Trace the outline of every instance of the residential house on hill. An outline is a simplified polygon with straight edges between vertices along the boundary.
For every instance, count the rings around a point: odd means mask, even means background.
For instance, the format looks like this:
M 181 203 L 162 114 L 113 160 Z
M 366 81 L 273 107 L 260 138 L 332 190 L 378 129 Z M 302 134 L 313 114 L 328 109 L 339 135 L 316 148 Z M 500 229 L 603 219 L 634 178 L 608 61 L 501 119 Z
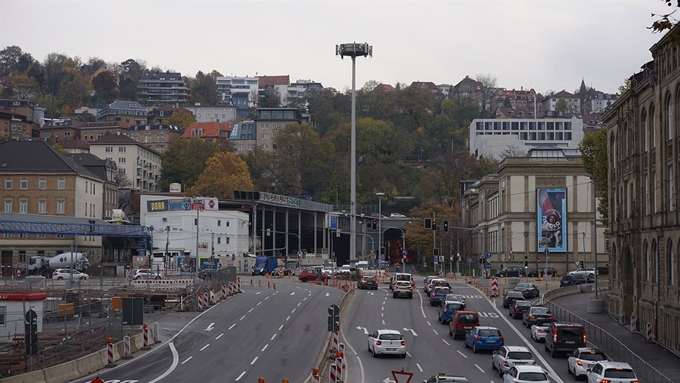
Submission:
M 239 154 L 254 150 L 257 144 L 256 133 L 256 121 L 246 120 L 248 121 L 242 121 L 234 125 L 233 129 L 230 135 L 229 140 L 233 142 L 237 153 Z
M 64 150 L 70 154 L 84 154 L 89 153 L 89 142 L 80 139 L 74 138 L 76 139 L 63 140 L 58 143 Z
M 39 129 L 39 133 L 38 135 L 41 140 L 51 144 L 59 143 L 63 141 L 77 139 L 81 139 L 81 133 L 80 129 L 84 122 L 73 119 L 65 118 L 67 119 L 53 119 L 48 121 Z
M 480 109 L 484 109 L 484 93 L 485 89 L 484 85 L 480 82 L 470 78 L 468 75 L 465 78 L 451 88 L 449 95 L 450 99 L 460 102 L 473 101 L 479 105 Z
M 36 124 L 35 129 L 44 124 L 45 115 L 46 109 L 39 105 L 26 100 L 4 99 L 0 99 L 0 111 L 14 115 L 24 116 L 28 122 Z
M 97 112 L 97 121 L 115 121 L 138 125 L 146 125 L 148 121 L 148 109 L 135 101 L 117 100 Z
M 145 72 L 140 79 L 138 85 L 138 99 L 151 104 L 185 103 L 189 100 L 190 91 L 180 73 L 174 72 Z
M 148 121 L 148 125 L 169 124 L 170 117 L 176 112 L 181 112 L 192 113 L 191 111 L 183 107 L 167 105 L 161 105 L 149 108 Z
M 521 90 L 500 88 L 495 91 L 491 97 L 491 104 L 496 106 L 498 108 L 507 107 L 516 110 L 521 110 L 534 109 L 537 101 L 536 99 L 537 95 L 534 89 L 528 90 L 524 90 L 522 87 Z
M 209 142 L 215 142 L 221 140 L 228 140 L 231 132 L 232 132 L 232 128 L 229 124 L 217 123 L 193 123 L 185 130 L 181 137 L 185 139 L 192 138 L 201 138 Z
M 557 104 L 560 99 L 564 99 L 567 105 L 567 109 L 560 112 L 575 114 L 581 113 L 581 106 L 580 99 L 576 96 L 564 90 L 556 93 L 545 97 L 541 100 L 541 107 L 543 112 L 547 112 L 550 111 L 554 112 L 558 111 L 557 108 Z
M 183 108 L 194 114 L 196 121 L 200 123 L 207 122 L 229 123 L 236 118 L 239 110 L 252 111 L 248 108 L 243 109 L 239 107 L 226 105 L 216 106 L 209 106 L 195 105 L 193 106 L 186 106 Z
M 277 130 L 288 124 L 295 123 L 300 124 L 303 122 L 308 122 L 297 108 L 256 108 L 257 117 L 255 121 L 256 125 L 256 144 L 260 149 L 267 150 L 273 149 L 273 141 Z
M 102 159 L 90 153 L 77 153 L 68 155 L 70 158 L 104 181 L 104 189 L 102 195 L 103 216 L 100 218 L 105 219 L 112 217 L 113 209 L 118 209 L 118 195 L 119 187 L 117 183 L 118 177 L 118 169 L 116 164 L 113 160 L 107 159 Z
M 36 214 L 36 221 L 48 220 L 50 215 L 99 219 L 104 215 L 104 180 L 91 172 L 86 168 L 42 141 L 11 141 L 0 142 L 0 198 L 3 213 L 22 214 Z M 101 255 L 101 237 L 34 234 L 13 234 L 5 233 L 0 238 L 0 249 L 3 274 L 15 267 L 24 267 L 32 255 L 53 255 L 70 249 L 74 240 L 79 250 L 88 252 L 95 257 L 90 259 L 96 261 Z
M 224 77 L 217 77 L 216 82 L 217 94 L 220 105 L 230 106 L 234 106 L 240 109 L 248 109 L 254 106 L 256 101 L 255 97 L 259 88 L 259 82 L 258 77 L 251 77 L 228 76 Z M 206 121 L 197 121 L 198 122 L 208 122 Z
M 84 140 L 90 142 L 100 139 L 108 134 L 127 134 L 132 125 L 128 123 L 110 121 L 108 122 L 85 122 L 80 125 L 80 137 Z
M 381 83 L 376 86 L 373 91 L 374 92 L 389 93 L 395 91 L 395 89 L 393 85 Z
M 119 173 L 125 174 L 127 179 L 127 183 L 119 186 L 123 189 L 134 190 L 142 192 L 154 192 L 159 191 L 157 183 L 160 178 L 161 168 L 161 161 L 160 154 L 156 151 L 147 147 L 128 136 L 123 134 L 115 135 L 107 135 L 100 139 L 90 143 L 90 152 L 100 158 L 116 161 Z
M 0 139 L 26 139 L 32 137 L 34 124 L 30 122 L 26 116 L 7 113 L 0 110 Z
M 172 143 L 181 137 L 185 130 L 185 129 L 174 125 L 162 124 L 156 124 L 154 125 L 136 125 L 131 127 L 128 133 L 129 137 L 141 143 L 147 147 L 154 150 L 159 153 L 162 153 L 168 150 Z

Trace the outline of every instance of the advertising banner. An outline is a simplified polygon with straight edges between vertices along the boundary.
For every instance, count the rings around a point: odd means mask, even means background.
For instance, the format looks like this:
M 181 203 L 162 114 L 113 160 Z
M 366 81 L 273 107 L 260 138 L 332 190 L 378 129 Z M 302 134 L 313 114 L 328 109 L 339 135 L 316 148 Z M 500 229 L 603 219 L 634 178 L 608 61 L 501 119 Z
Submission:
M 566 189 L 562 188 L 552 188 L 550 189 L 537 189 L 537 223 L 538 231 L 537 235 L 538 251 L 541 252 L 547 248 L 550 252 L 567 252 L 566 239 L 567 239 L 566 226 L 567 213 L 566 198 Z

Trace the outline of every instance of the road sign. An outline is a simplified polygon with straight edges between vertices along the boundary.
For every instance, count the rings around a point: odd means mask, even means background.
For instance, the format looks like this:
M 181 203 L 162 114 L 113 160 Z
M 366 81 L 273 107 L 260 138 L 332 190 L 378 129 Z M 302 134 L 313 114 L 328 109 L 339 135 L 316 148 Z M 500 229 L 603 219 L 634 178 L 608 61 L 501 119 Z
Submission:
M 488 259 L 492 257 L 492 253 L 490 252 L 489 251 L 486 255 L 487 260 Z
M 381 254 L 380 257 L 380 261 L 383 262 L 385 261 L 385 255 Z
M 491 264 L 487 263 L 486 264 L 486 269 L 491 269 Z
M 396 383 L 410 383 L 411 380 L 413 376 L 413 374 L 414 373 L 402 371 L 404 370 L 398 371 L 392 370 L 391 372 L 394 379 Z
M 339 308 L 337 305 L 333 304 L 332 305 L 328 307 L 328 312 L 329 316 L 334 316 L 332 317 L 339 316 Z
M 401 251 L 401 255 L 404 256 L 408 255 L 408 251 L 404 249 L 404 250 Z

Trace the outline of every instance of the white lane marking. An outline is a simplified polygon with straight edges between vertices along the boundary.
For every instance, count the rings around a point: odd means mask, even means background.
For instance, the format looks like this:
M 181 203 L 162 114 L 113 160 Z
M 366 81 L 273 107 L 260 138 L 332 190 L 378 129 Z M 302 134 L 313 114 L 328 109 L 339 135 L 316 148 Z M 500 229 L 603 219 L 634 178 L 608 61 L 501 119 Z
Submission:
M 289 321 L 291 317 L 289 315 L 286 319 L 286 321 Z
M 220 335 L 215 338 L 217 340 L 221 338 L 224 334 L 225 333 L 221 333 Z
M 250 313 L 251 312 L 255 309 L 253 308 L 251 308 L 248 312 Z
M 246 316 L 245 315 L 241 317 L 240 320 L 241 322 Z
M 189 357 L 181 363 L 182 365 L 186 363 L 194 357 L 192 356 Z
M 208 347 L 209 347 L 210 344 L 206 344 L 205 346 L 200 349 L 200 351 L 202 351 L 206 349 Z
M 445 344 L 450 346 L 450 344 L 447 340 L 443 339 L 442 340 Z
M 422 367 L 418 364 L 420 363 L 416 363 L 416 365 L 420 372 L 422 373 L 423 371 Z
M 261 293 L 262 292 L 257 291 L 259 292 L 254 293 L 257 295 Z
M 384 317 L 384 312 L 381 312 L 381 317 L 385 318 Z
M 234 327 L 235 327 L 235 324 L 233 324 L 227 329 L 230 330 Z
M 427 326 L 432 326 L 432 324 L 428 321 L 425 322 L 429 325 Z
M 411 358 L 412 358 L 412 356 L 407 350 L 406 355 Z
M 171 374 L 176 368 L 179 362 L 179 358 L 178 353 L 172 341 L 168 344 L 170 348 L 172 353 L 173 359 L 171 366 L 162 374 L 158 377 L 153 380 L 152 380 L 148 383 L 156 383 Z
M 384 304 L 381 308 L 381 309 L 383 312 L 385 308 Z
M 358 362 L 360 374 L 361 378 L 360 383 L 364 383 L 365 375 L 365 373 L 362 360 L 360 357 L 357 357 L 356 360 Z M 340 335 L 345 341 L 345 345 L 351 350 L 352 355 L 358 355 L 355 349 L 346 340 L 344 334 L 344 332 L 341 332 Z M 352 359 L 350 358 L 346 358 L 344 359 L 345 363 L 349 363 L 348 359 Z M 348 372 L 351 367 L 352 366 L 348 366 L 347 371 L 348 369 Z M 364 331 L 368 332 L 366 330 L 364 327 Z
M 291 295 L 295 295 L 295 292 L 291 292 L 290 296 Z
M 261 350 L 261 352 L 263 352 L 268 348 L 268 344 L 266 344 Z
M 270 341 L 271 339 L 272 341 L 276 338 L 277 334 L 275 334 L 271 337 Z
M 459 350 L 456 351 L 462 356 L 467 359 L 468 358 L 467 355 L 466 355 Z
M 283 329 L 284 325 L 281 325 L 278 330 L 279 331 Z
M 251 362 L 250 364 L 252 365 L 255 364 L 258 358 L 257 355 Z
M 256 304 L 258 306 L 262 304 L 264 302 L 261 301 Z
M 382 324 L 385 325 L 385 320 L 382 320 Z
M 235 381 L 239 381 L 246 373 L 246 371 L 243 371 L 235 380 Z
M 424 310 L 423 303 L 423 299 L 422 295 L 420 291 L 418 291 L 417 290 L 420 301 L 420 306 L 421 312 L 424 318 L 427 318 L 425 313 Z
M 297 305 L 298 307 L 301 306 L 302 302 L 299 302 Z
M 211 323 L 206 327 L 205 331 L 212 331 L 214 327 L 214 324 L 216 323 L 213 322 Z
M 485 372 L 479 365 L 475 364 L 475 367 L 477 367 L 477 369 L 483 373 L 485 373 Z
M 295 309 L 294 309 L 290 312 L 293 313 L 297 310 Z
M 438 334 L 437 330 L 433 328 L 432 330 L 437 336 Z
M 266 300 L 270 298 L 270 296 L 267 296 L 263 299 Z

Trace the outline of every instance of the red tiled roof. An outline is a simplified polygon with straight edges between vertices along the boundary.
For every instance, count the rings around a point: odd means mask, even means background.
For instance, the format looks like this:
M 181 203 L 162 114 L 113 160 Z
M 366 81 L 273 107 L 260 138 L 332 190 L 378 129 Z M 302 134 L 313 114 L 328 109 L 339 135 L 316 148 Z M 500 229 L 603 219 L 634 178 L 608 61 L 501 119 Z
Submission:
M 378 84 L 374 89 L 374 91 L 376 91 L 386 93 L 394 91 L 395 89 L 393 86 L 389 84 L 385 84 L 381 83 L 382 84 Z
M 208 122 L 201 123 L 192 123 L 184 132 L 180 138 L 186 138 L 197 137 L 206 138 L 210 137 L 219 138 L 228 138 L 233 128 L 232 126 L 226 123 Z M 201 128 L 203 131 L 201 135 L 193 134 L 192 136 L 191 132 Z
M 259 88 L 265 88 L 269 86 L 280 85 L 290 85 L 290 76 L 288 75 L 264 76 L 258 76 Z

